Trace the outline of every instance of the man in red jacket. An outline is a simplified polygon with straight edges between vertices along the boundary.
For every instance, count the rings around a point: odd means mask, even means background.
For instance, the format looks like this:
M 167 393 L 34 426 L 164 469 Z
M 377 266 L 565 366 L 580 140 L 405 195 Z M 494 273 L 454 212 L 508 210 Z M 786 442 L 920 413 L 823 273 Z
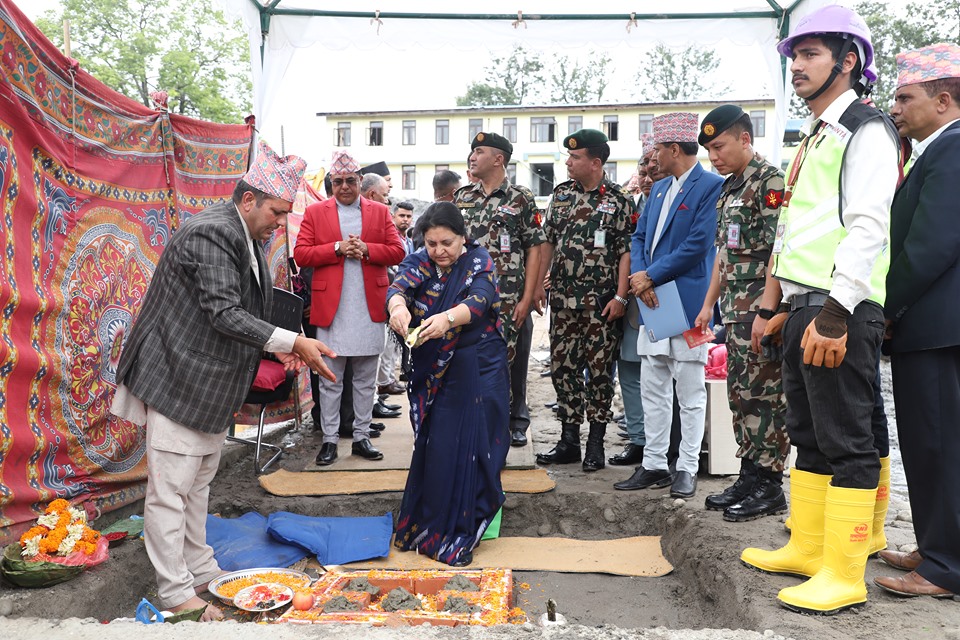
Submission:
M 317 465 L 330 465 L 336 460 L 340 425 L 340 401 L 343 390 L 342 374 L 349 361 L 353 372 L 353 400 L 354 413 L 352 454 L 371 460 L 380 460 L 384 455 L 370 444 L 369 433 L 375 396 L 378 359 L 384 347 L 385 299 L 388 283 L 387 267 L 398 263 L 405 257 L 404 249 L 386 205 L 360 197 L 361 176 L 357 162 L 346 152 L 336 150 L 329 173 L 334 197 L 307 207 L 294 252 L 295 261 L 301 266 L 314 268 L 310 314 L 311 323 L 339 357 L 328 362 L 337 381 L 321 380 L 320 407 L 322 419 L 323 443 L 316 459 Z

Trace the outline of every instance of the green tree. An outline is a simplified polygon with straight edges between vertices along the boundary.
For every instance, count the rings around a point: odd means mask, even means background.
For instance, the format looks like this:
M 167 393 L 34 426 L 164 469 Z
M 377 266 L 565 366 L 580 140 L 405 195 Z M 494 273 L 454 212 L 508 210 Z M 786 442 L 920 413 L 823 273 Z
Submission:
M 652 101 L 672 101 L 717 98 L 728 92 L 730 88 L 729 84 L 716 81 L 720 60 L 714 51 L 695 46 L 688 47 L 681 52 L 675 52 L 662 43 L 658 43 L 648 58 L 649 62 L 635 75 L 641 98 Z
M 209 0 L 183 2 L 176 0 L 61 0 L 61 9 L 50 11 L 37 21 L 37 26 L 59 47 L 63 46 L 63 20 L 70 20 L 71 55 L 79 60 L 83 68 L 112 88 L 150 107 L 150 93 L 159 90 L 168 92 L 171 112 L 219 122 L 239 122 L 250 110 L 251 83 L 249 75 L 249 49 L 246 36 L 239 24 L 228 22 L 221 11 L 214 10 Z
M 508 56 L 493 58 L 485 68 L 486 78 L 484 82 L 475 82 L 469 85 L 465 94 L 457 98 L 457 106 L 519 105 L 534 102 L 540 97 L 537 88 L 544 85 L 544 66 L 537 56 L 528 51 L 521 46 L 517 46 Z
M 608 80 L 608 68 L 612 60 L 607 54 L 590 50 L 586 60 L 573 59 L 565 55 L 559 57 L 551 66 L 548 76 L 548 86 L 549 102 L 563 104 L 576 104 L 599 103 L 602 99 Z

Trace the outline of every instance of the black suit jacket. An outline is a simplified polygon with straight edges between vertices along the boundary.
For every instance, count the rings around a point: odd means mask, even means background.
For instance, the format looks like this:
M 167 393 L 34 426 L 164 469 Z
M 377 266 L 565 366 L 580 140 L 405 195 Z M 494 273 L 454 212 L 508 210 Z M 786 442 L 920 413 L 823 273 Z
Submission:
M 254 243 L 259 256 L 259 286 L 252 270 L 252 260 L 240 218 L 232 200 L 212 206 L 191 218 L 177 230 L 163 252 L 132 331 L 123 348 L 117 372 L 117 384 L 126 383 L 132 394 L 171 420 L 203 432 L 219 433 L 231 426 L 258 368 L 261 352 L 275 327 L 267 322 L 272 302 L 272 281 L 258 242 Z
M 891 210 L 891 262 L 886 281 L 885 316 L 894 322 L 891 352 L 915 351 L 960 345 L 960 324 L 954 314 L 960 301 L 960 186 L 960 122 L 955 122 L 936 138 L 917 160 L 895 195 Z

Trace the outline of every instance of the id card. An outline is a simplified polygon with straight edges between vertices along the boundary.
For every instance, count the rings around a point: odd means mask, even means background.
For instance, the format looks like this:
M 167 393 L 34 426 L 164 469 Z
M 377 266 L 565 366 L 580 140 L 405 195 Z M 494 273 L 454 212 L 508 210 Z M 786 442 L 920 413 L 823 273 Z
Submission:
M 511 249 L 511 239 L 509 234 L 504 233 L 499 236 L 500 240 L 500 251 L 505 253 L 509 253 Z
M 777 226 L 774 245 L 773 243 L 772 251 L 774 254 L 778 254 L 782 252 L 784 235 L 785 235 L 785 224 L 781 223 Z
M 596 229 L 594 237 L 594 248 L 605 248 L 606 229 Z
M 726 247 L 729 249 L 735 249 L 739 247 L 739 243 L 740 225 L 737 223 L 730 223 L 727 228 L 727 240 Z

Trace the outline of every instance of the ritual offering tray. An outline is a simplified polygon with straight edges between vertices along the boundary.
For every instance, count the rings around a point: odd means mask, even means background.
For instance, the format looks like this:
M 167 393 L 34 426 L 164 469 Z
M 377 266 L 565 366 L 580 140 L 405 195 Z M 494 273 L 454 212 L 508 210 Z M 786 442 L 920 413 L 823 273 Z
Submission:
M 226 604 L 232 606 L 236 606 L 234 599 L 240 591 L 257 585 L 270 584 L 290 588 L 290 596 L 284 604 L 289 603 L 293 592 L 307 587 L 311 582 L 310 576 L 302 572 L 284 568 L 254 568 L 229 573 L 212 580 L 208 587 L 209 592 Z M 265 609 L 254 609 L 262 612 Z
M 287 586 L 275 583 L 264 583 L 253 585 L 240 590 L 234 597 L 234 606 L 247 611 L 259 612 L 272 610 L 290 604 L 293 598 L 293 589 Z

